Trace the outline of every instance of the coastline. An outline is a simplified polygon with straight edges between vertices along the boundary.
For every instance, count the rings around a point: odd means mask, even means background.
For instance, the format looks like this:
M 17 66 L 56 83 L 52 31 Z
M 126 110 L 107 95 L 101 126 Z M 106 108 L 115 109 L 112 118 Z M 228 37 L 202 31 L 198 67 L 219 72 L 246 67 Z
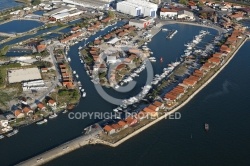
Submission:
M 37 156 L 31 158 L 16 165 L 28 165 L 26 164 L 33 165 L 40 165 L 48 162 L 58 157 L 77 149 L 86 145 L 93 144 L 102 144 L 107 145 L 111 147 L 116 147 L 118 146 L 127 140 L 135 136 L 149 127 L 150 127 L 161 120 L 166 118 L 168 116 L 177 111 L 188 103 L 197 94 L 207 85 L 226 67 L 236 54 L 238 51 L 244 44 L 248 39 L 249 38 L 244 38 L 241 42 L 239 46 L 234 50 L 227 61 L 214 73 L 212 77 L 211 77 L 203 84 L 182 103 L 172 110 L 164 115 L 153 121 L 149 123 L 141 128 L 137 130 L 115 143 L 111 143 L 100 140 L 100 139 L 92 138 L 90 139 L 94 141 L 88 142 L 86 140 L 88 136 L 84 135 L 76 138 L 59 146 L 45 152 Z M 68 150 L 63 149 L 62 151 L 62 148 L 69 145 L 71 146 Z M 37 160 L 39 159 L 42 158 L 42 161 L 38 162 Z M 157 29 L 156 35 L 159 31 Z

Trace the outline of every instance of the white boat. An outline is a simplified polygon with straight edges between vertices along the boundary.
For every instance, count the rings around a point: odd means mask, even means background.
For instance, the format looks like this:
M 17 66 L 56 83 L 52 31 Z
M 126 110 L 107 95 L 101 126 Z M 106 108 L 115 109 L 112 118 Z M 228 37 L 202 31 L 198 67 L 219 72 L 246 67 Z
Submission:
M 166 31 L 165 32 L 169 30 L 166 28 L 162 28 L 162 31 Z
M 73 74 L 76 74 L 76 71 L 73 71 Z
M 153 57 L 149 57 L 148 59 L 150 60 L 155 59 L 157 58 Z
M 19 132 L 18 129 L 14 129 L 14 130 L 6 135 L 8 137 L 10 137 L 18 133 Z
M 84 92 L 86 90 L 82 89 L 81 88 L 81 92 Z
M 114 112 L 118 112 L 118 109 L 113 109 Z
M 59 116 L 55 113 L 51 115 L 50 114 L 49 119 L 57 118 L 55 117 Z
M 81 88 L 83 87 L 79 86 L 79 90 L 83 89 Z
M 2 135 L 0 135 L 0 139 L 3 139 L 5 137 Z
M 79 77 L 77 73 L 76 76 L 77 79 Z
M 82 95 L 82 97 L 86 97 L 86 92 L 83 92 Z
M 66 109 L 62 112 L 64 114 L 68 112 Z
M 117 89 L 121 86 L 117 85 L 116 84 L 115 89 Z
M 80 45 L 78 48 L 79 50 L 83 48 L 81 47 Z
M 43 119 L 43 120 L 36 123 L 38 125 L 39 125 L 43 124 L 47 122 L 47 119 Z
M 83 63 L 83 60 L 79 61 L 82 63 Z
M 153 62 L 157 62 L 156 61 L 155 59 L 153 59 L 149 61 Z
M 71 58 L 69 56 L 68 59 L 69 63 L 71 60 Z

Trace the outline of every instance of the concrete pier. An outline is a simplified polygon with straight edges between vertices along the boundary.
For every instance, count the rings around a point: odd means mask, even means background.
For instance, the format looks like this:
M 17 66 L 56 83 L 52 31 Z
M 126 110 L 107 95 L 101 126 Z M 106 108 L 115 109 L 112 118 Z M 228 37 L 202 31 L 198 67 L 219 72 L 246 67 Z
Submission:
M 19 166 L 37 166 L 42 165 L 54 159 L 64 155 L 70 152 L 80 148 L 86 145 L 91 144 L 92 144 L 92 141 L 96 139 L 95 138 L 102 130 L 101 128 L 97 123 L 86 128 L 86 133 L 82 136 L 76 138 L 72 140 L 58 146 L 41 154 L 22 162 L 16 165 Z

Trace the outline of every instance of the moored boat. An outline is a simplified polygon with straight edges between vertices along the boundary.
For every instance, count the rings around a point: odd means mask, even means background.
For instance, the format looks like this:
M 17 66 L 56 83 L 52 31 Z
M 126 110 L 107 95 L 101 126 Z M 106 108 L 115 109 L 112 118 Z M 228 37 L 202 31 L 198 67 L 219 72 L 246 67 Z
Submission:
M 204 127 L 207 132 L 209 129 L 209 124 L 207 123 L 206 122 Z
M 47 123 L 47 119 L 43 119 L 43 120 L 36 123 L 37 125 L 41 125 L 42 124 Z
M 5 135 L 8 137 L 10 137 L 18 133 L 19 132 L 18 129 L 14 129 L 13 131 Z
M 0 139 L 3 139 L 5 137 L 2 135 L 0 135 Z
M 51 115 L 50 114 L 49 119 L 57 118 L 55 117 L 59 116 L 55 113 Z
M 64 114 L 68 112 L 66 109 L 62 112 Z
M 83 92 L 82 95 L 82 97 L 86 97 L 86 92 Z

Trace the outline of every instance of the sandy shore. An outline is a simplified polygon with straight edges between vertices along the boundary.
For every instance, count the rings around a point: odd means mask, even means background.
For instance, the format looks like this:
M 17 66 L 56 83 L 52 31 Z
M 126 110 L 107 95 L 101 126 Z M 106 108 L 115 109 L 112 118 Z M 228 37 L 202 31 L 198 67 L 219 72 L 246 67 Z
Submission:
M 184 106 L 197 94 L 213 80 L 227 65 L 231 61 L 238 51 L 244 44 L 248 39 L 249 38 L 245 38 L 240 45 L 233 53 L 229 59 L 225 62 L 215 74 L 211 77 L 201 86 L 186 100 L 181 104 L 169 112 L 148 124 L 139 129 L 115 143 L 113 144 L 100 140 L 96 140 L 96 143 L 99 143 L 107 145 L 112 147 L 116 147 L 124 142 L 129 139 L 135 136 L 141 132 L 145 130 L 151 126 L 166 118 L 170 115 L 177 111 Z

